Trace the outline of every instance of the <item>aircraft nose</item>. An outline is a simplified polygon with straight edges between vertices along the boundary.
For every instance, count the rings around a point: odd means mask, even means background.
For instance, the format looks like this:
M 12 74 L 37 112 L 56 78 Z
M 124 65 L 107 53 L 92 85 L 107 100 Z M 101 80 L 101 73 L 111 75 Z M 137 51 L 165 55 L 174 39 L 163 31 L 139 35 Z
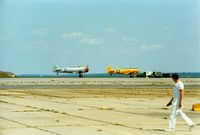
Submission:
M 89 67 L 85 67 L 85 72 L 89 72 Z

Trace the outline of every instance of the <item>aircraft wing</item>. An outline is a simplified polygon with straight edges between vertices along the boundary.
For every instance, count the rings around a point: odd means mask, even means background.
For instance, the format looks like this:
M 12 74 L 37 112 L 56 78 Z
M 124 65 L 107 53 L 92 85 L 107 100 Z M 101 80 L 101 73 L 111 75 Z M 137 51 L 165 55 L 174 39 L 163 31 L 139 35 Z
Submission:
M 134 73 L 132 72 L 127 72 L 123 74 L 125 74 L 126 75 Z
M 131 74 L 135 74 L 137 72 L 131 71 L 127 71 L 123 74 L 127 75 Z

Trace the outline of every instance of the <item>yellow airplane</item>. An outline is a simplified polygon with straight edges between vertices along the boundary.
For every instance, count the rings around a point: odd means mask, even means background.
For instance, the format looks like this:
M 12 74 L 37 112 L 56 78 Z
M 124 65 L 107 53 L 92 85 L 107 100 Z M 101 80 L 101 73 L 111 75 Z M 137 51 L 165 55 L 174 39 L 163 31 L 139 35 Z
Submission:
M 121 74 L 130 75 L 130 77 L 132 77 L 136 74 L 139 73 L 140 69 L 136 68 L 126 68 L 112 69 L 113 68 L 109 65 L 108 64 L 106 71 L 107 73 L 111 75 L 114 74 Z

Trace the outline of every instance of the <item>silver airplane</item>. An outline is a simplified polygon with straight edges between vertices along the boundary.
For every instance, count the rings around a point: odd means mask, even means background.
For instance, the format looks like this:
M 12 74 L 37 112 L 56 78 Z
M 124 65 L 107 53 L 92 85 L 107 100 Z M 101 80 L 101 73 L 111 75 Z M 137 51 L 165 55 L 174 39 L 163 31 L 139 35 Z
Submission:
M 58 66 L 55 64 L 54 63 L 53 72 L 57 73 L 57 75 L 60 73 L 70 73 L 79 74 L 79 77 L 83 77 L 84 75 L 84 73 L 89 72 L 89 67 L 87 66 L 79 66 L 65 67 L 62 68 Z

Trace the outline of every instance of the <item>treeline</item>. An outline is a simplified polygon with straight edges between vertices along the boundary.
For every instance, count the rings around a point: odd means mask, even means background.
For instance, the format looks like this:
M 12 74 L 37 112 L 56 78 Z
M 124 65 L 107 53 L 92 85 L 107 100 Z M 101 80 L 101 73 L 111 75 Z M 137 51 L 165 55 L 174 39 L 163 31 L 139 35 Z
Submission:
M 14 73 L 10 72 L 8 72 L 0 71 L 0 78 L 7 78 L 16 77 L 16 75 Z

